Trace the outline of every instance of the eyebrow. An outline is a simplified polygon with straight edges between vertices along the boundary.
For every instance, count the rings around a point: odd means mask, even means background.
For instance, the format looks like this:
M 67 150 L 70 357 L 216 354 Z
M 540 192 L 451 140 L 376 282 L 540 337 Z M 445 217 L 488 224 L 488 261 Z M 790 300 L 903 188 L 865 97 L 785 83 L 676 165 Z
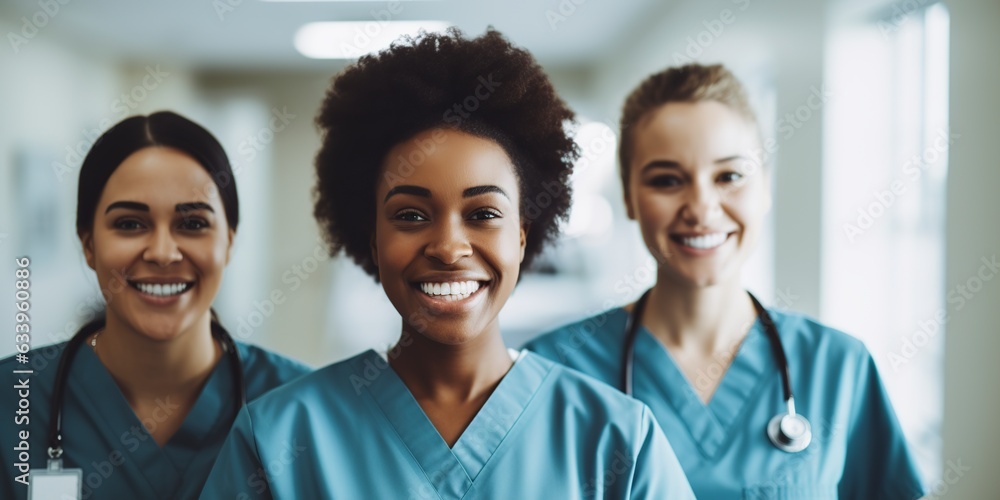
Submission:
M 463 191 L 463 197 L 465 198 L 477 196 L 489 193 L 496 193 L 510 199 L 509 195 L 500 187 L 493 185 L 484 185 L 480 186 L 472 187 Z
M 674 161 L 668 160 L 655 160 L 648 163 L 642 168 L 640 172 L 645 172 L 645 171 L 657 168 L 667 168 L 680 169 L 679 163 Z
M 732 156 L 726 157 L 713 161 L 717 164 L 724 163 L 736 160 L 747 159 L 742 155 L 734 155 Z
M 432 197 L 429 189 L 417 186 L 407 185 L 400 185 L 389 190 L 384 199 L 383 203 L 387 202 L 389 198 L 397 194 L 408 194 L 428 198 Z M 500 187 L 493 185 L 482 185 L 465 189 L 462 194 L 463 198 L 467 198 L 489 193 L 496 193 L 510 199 L 510 196 Z
M 671 160 L 655 160 L 646 164 L 641 170 L 641 172 L 645 172 L 647 170 L 655 168 L 669 168 L 680 169 L 681 167 L 678 162 Z M 741 155 L 734 155 L 714 160 L 713 164 L 721 164 L 736 160 L 745 159 L 745 157 Z
M 188 212 L 200 210 L 206 210 L 214 213 L 214 209 L 208 204 L 203 202 L 189 202 L 185 203 L 182 203 L 175 205 L 175 212 Z
M 410 185 L 400 185 L 389 190 L 382 203 L 388 202 L 389 198 L 397 194 L 408 194 L 428 198 L 432 197 L 429 189 Z
M 150 208 L 147 204 L 133 201 L 119 201 L 110 204 L 105 211 L 106 214 L 115 209 L 125 209 L 149 212 Z M 175 205 L 175 211 L 180 213 L 201 210 L 206 210 L 214 213 L 214 209 L 209 204 L 202 202 L 188 202 Z
M 117 208 L 144 211 L 148 212 L 150 210 L 148 205 L 143 203 L 128 201 L 119 201 L 110 204 L 107 208 L 105 212 L 107 214 L 112 210 Z

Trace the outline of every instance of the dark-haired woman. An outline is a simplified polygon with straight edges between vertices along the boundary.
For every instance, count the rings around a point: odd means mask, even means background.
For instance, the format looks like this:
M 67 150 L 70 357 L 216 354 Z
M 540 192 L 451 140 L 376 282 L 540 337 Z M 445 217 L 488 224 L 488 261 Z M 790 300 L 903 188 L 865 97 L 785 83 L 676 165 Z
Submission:
M 29 374 L 12 375 L 12 371 L 26 368 L 10 359 L 0 362 L 4 386 L 30 385 L 30 408 L 22 422 L 0 435 L 4 460 L 0 498 L 11 498 L 71 498 L 118 499 L 129 498 L 196 499 L 237 412 L 247 401 L 308 371 L 303 365 L 234 340 L 214 318 L 211 305 L 219 289 L 238 223 L 238 201 L 233 173 L 220 143 L 204 128 L 176 114 L 163 112 L 125 119 L 103 134 L 85 158 L 79 176 L 77 230 L 87 262 L 94 271 L 107 302 L 105 314 L 82 328 L 70 341 L 57 346 L 61 358 Z M 0 413 L 14 419 L 18 400 L 7 393 L 0 401 Z M 63 470 L 46 470 L 56 462 Z
M 316 215 L 335 252 L 342 249 L 380 282 L 402 319 L 400 341 L 386 355 L 370 351 L 318 371 L 257 401 L 241 413 L 202 494 L 204 498 L 513 498 L 693 498 L 670 447 L 644 405 L 532 353 L 508 351 L 501 337 L 497 316 L 515 286 L 520 272 L 556 232 L 556 222 L 569 208 L 569 193 L 554 196 L 531 221 L 523 208 L 540 193 L 540 185 L 566 185 L 577 150 L 562 126 L 572 116 L 532 57 L 493 31 L 471 41 L 455 31 L 445 35 L 426 35 L 361 60 L 336 78 L 317 120 L 323 132 L 323 146 L 317 159 Z

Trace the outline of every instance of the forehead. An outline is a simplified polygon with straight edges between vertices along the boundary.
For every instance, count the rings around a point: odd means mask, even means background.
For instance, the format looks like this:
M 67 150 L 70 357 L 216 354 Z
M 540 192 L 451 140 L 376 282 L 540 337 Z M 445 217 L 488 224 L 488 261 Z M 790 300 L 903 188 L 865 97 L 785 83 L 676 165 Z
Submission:
M 495 185 L 504 187 L 512 197 L 517 193 L 517 179 L 514 165 L 502 147 L 492 140 L 450 129 L 432 129 L 420 133 L 394 146 L 385 157 L 382 166 L 382 174 L 376 189 L 377 193 L 385 193 L 394 186 L 402 184 L 415 185 L 429 189 L 434 194 L 453 194 L 469 187 L 484 185 Z
M 642 165 L 653 159 L 668 159 L 681 162 L 700 163 L 735 155 L 749 155 L 757 145 L 758 140 L 755 126 L 729 107 L 716 101 L 703 101 L 694 103 L 680 102 L 667 103 L 649 113 L 637 124 L 634 138 L 633 165 Z
M 187 201 L 219 202 L 218 189 L 207 170 L 191 157 L 176 149 L 165 147 L 147 147 L 135 152 L 124 160 L 112 174 L 104 188 L 101 199 L 102 204 L 126 198 L 153 203 L 159 200 L 175 204 L 177 199 L 182 198 Z

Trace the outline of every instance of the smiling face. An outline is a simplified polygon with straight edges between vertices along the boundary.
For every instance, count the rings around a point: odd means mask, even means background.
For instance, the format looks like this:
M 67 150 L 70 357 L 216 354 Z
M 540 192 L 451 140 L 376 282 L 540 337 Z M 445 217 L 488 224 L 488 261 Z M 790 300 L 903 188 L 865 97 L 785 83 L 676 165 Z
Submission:
M 659 261 L 661 278 L 689 286 L 706 286 L 738 282 L 740 269 L 754 248 L 771 202 L 768 181 L 764 172 L 751 156 L 751 152 L 759 150 L 759 139 L 754 125 L 723 104 L 713 101 L 694 102 L 670 102 L 652 111 L 638 123 L 635 130 L 626 203 L 629 217 L 638 220 L 646 246 Z
M 380 280 L 388 297 L 404 320 L 404 329 L 439 343 L 451 345 L 463 344 L 490 332 L 499 334 L 497 316 L 514 289 L 524 255 L 526 233 L 520 221 L 518 180 L 513 165 L 504 150 L 496 142 L 457 131 L 436 129 L 423 132 L 397 145 L 386 155 L 376 193 L 377 214 L 372 249 Z M 400 157 L 413 160 L 412 167 L 400 164 Z
M 192 158 L 177 150 L 163 147 L 146 147 L 127 157 L 110 177 L 103 190 L 95 212 L 92 233 L 80 235 L 88 265 L 96 271 L 98 282 L 108 300 L 108 323 L 122 325 L 128 330 L 155 340 L 170 340 L 200 324 L 208 325 L 210 307 L 220 286 L 224 268 L 227 263 L 234 233 L 228 226 L 224 209 L 215 184 L 207 171 Z

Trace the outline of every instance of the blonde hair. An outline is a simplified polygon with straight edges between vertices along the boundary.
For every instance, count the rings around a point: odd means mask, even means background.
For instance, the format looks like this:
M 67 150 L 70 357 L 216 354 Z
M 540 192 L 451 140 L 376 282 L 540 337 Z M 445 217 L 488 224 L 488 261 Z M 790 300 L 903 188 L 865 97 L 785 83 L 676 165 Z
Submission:
M 641 82 L 628 96 L 623 106 L 620 128 L 618 153 L 621 178 L 626 192 L 628 187 L 633 137 L 636 125 L 646 116 L 663 105 L 672 102 L 689 102 L 716 101 L 727 106 L 749 121 L 759 131 L 756 115 L 750 105 L 745 88 L 731 72 L 720 64 L 710 65 L 688 64 L 680 67 L 672 67 L 651 75 Z

